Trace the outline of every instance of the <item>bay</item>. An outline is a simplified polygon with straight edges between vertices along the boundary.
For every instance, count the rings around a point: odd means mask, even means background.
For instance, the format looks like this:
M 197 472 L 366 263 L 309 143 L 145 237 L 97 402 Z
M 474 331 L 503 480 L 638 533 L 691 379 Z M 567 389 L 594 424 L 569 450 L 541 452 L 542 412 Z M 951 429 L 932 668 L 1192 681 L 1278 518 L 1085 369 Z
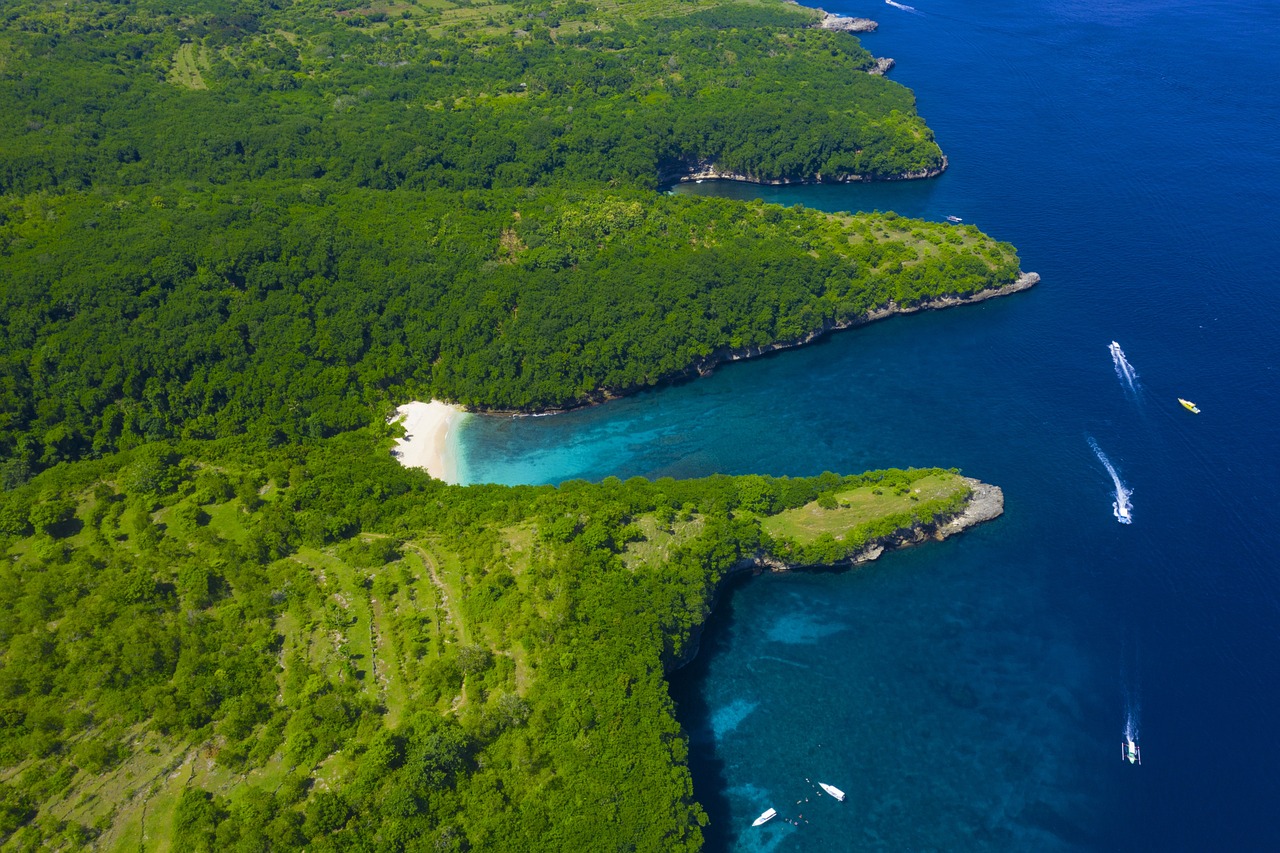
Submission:
M 470 418 L 457 436 L 464 480 L 509 483 L 755 472 L 795 475 L 896 466 L 950 465 L 1006 489 L 1006 516 L 948 542 L 890 555 L 860 572 L 764 576 L 733 585 L 710 621 L 699 657 L 671 680 L 681 722 L 690 734 L 696 794 L 709 810 L 708 850 L 973 849 L 1270 849 L 1280 843 L 1270 807 L 1280 793 L 1280 742 L 1271 718 L 1280 700 L 1279 474 L 1276 421 L 1280 410 L 1280 321 L 1274 255 L 1280 224 L 1280 35 L 1269 3 L 1052 0 L 918 3 L 915 10 L 845 0 L 827 8 L 881 21 L 863 45 L 898 62 L 890 76 L 911 88 L 952 165 L 938 180 L 868 185 L 776 188 L 711 181 L 678 189 L 835 210 L 886 210 L 934 220 L 955 214 L 1019 248 L 1024 267 L 1044 277 L 1033 291 L 975 306 L 896 319 L 837 335 L 813 346 L 723 368 L 711 377 L 554 418 Z M 1089 442 L 1092 438 L 1132 494 L 1133 524 L 1117 524 L 1113 480 Z M 1138 374 L 1132 388 L 1117 373 L 1107 345 L 1117 340 Z M 1144 756 L 1140 768 L 1119 758 L 1125 728 L 1135 728 Z M 752 830 L 750 819 L 771 805 L 789 819 Z M 844 804 L 816 795 L 817 780 L 847 791 Z M 1175 398 L 1194 399 L 1203 414 L 1185 412 Z

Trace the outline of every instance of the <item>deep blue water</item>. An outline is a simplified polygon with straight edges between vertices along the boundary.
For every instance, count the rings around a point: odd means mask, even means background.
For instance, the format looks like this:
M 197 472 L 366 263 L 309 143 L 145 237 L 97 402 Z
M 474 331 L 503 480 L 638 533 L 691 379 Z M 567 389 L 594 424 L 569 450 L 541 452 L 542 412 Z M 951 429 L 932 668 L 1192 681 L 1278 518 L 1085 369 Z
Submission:
M 692 739 L 695 786 L 710 815 L 709 850 L 980 849 L 1255 850 L 1280 848 L 1280 736 L 1280 511 L 1280 318 L 1276 254 L 1280 244 L 1280 15 L 1274 2 L 1152 0 L 919 0 L 915 14 L 876 2 L 843 0 L 826 8 L 881 21 L 864 45 L 899 62 L 891 77 L 913 89 L 952 166 L 939 180 L 867 186 L 771 188 L 709 183 L 681 188 L 831 209 L 882 209 L 936 220 L 953 213 L 1019 248 L 1024 269 L 1041 272 L 1043 283 L 1028 293 L 967 308 L 899 319 L 838 335 L 813 347 L 722 369 L 714 377 L 543 420 L 470 419 L 462 428 L 463 475 L 474 481 L 555 482 L 572 477 L 764 472 L 797 475 L 888 466 L 953 466 L 1005 488 L 1006 516 L 949 542 L 890 555 L 860 572 L 761 577 L 734 585 L 711 620 L 699 658 L 672 679 L 681 719 Z M 1116 523 L 1112 480 L 1088 442 L 1092 437 L 1132 492 L 1133 524 Z M 1136 392 L 1121 384 L 1106 345 L 1116 339 L 1139 374 Z M 1142 767 L 1120 761 L 1126 718 L 1138 727 Z M 750 820 L 768 805 L 801 822 L 750 829 Z M 845 803 L 815 797 L 805 778 L 834 783 L 849 793 Z M 1177 406 L 1179 395 L 1200 404 L 1198 417 Z

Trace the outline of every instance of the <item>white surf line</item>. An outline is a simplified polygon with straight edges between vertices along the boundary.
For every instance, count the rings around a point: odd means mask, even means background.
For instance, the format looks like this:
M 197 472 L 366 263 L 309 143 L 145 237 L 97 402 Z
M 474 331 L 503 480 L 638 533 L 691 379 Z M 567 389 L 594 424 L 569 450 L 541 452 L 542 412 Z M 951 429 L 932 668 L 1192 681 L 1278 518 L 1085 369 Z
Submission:
M 1093 438 L 1089 436 L 1088 441 L 1091 447 L 1110 475 L 1114 483 L 1116 500 L 1113 504 L 1113 512 L 1119 523 L 1128 524 L 1132 523 L 1132 506 L 1129 499 L 1132 492 L 1125 488 L 1116 470 L 1109 460 L 1099 447 Z
M 1118 342 L 1112 341 L 1109 348 L 1118 377 L 1134 394 L 1138 393 L 1137 373 L 1126 357 Z

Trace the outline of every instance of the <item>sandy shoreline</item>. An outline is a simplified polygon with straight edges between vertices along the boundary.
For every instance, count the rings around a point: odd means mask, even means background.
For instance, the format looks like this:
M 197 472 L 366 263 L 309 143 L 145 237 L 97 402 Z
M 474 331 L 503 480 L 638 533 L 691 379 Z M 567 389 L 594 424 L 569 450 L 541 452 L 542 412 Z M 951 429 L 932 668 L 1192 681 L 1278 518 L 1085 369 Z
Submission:
M 457 461 L 449 451 L 449 439 L 451 432 L 466 414 L 461 408 L 439 401 L 433 400 L 428 403 L 414 401 L 398 407 L 393 421 L 402 421 L 405 428 L 405 436 L 397 440 L 393 454 L 404 467 L 424 468 L 432 477 L 454 485 L 458 482 Z

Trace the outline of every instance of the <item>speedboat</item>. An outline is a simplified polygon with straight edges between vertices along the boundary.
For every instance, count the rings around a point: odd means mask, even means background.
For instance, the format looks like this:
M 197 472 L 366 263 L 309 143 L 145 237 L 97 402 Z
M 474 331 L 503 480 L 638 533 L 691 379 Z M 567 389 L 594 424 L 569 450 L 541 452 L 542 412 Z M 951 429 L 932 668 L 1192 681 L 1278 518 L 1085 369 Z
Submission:
M 778 815 L 775 808 L 769 808 L 753 821 L 752 826 L 755 827 L 760 826 L 768 822 Z
M 818 784 L 821 789 L 838 801 L 844 802 L 846 796 L 844 792 L 832 785 L 826 783 L 820 782 Z
M 1200 409 L 1192 402 L 1178 397 L 1178 402 L 1185 408 L 1193 413 L 1200 414 Z
M 953 223 L 959 223 L 963 221 L 961 217 L 951 215 L 946 216 L 946 220 Z
M 1141 760 L 1140 749 L 1136 743 L 1132 738 L 1127 738 L 1125 742 L 1122 742 L 1122 760 L 1126 760 L 1131 764 L 1141 765 Z

